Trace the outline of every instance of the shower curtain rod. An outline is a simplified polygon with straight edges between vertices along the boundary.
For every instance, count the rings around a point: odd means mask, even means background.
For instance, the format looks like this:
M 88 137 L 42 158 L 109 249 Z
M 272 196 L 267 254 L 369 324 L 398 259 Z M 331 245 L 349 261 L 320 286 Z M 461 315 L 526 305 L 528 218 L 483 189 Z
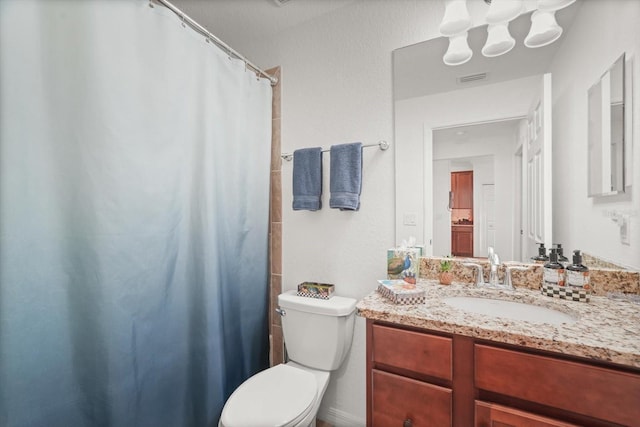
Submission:
M 373 144 L 366 144 L 362 145 L 362 148 L 373 147 L 379 147 L 380 150 L 384 151 L 388 149 L 390 145 L 387 141 L 383 140 L 382 140 L 377 143 Z M 293 153 L 282 153 L 281 158 L 286 161 L 289 161 L 293 160 Z M 321 151 L 322 153 L 326 152 L 330 152 L 330 149 L 322 149 Z
M 278 83 L 278 78 L 267 73 L 252 63 L 245 57 L 236 51 L 191 18 L 167 0 L 149 0 L 149 6 L 152 7 L 154 2 L 159 3 L 166 7 L 180 17 L 183 23 L 187 23 L 196 31 L 205 36 L 228 54 L 244 62 L 247 66 L 260 75 L 269 79 L 273 87 Z

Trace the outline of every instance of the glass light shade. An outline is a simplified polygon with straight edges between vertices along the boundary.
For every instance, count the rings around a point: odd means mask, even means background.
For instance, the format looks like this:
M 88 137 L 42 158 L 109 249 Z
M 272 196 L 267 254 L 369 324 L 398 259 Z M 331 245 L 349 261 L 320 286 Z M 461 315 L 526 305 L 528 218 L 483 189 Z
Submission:
M 545 46 L 554 42 L 561 36 L 563 29 L 557 23 L 555 19 L 555 12 L 551 11 L 544 11 L 536 10 L 531 17 L 531 27 L 529 33 L 525 39 L 524 44 L 530 48 L 535 48 Z
M 556 11 L 568 6 L 575 2 L 577 0 L 538 0 L 538 9 L 544 11 Z
M 487 40 L 482 50 L 482 54 L 487 57 L 495 57 L 509 52 L 515 45 L 515 41 L 509 32 L 508 26 L 508 22 L 503 22 L 498 24 L 490 24 L 487 28 L 488 34 Z
M 449 38 L 449 47 L 443 58 L 443 62 L 447 65 L 454 66 L 463 64 L 469 61 L 472 57 L 473 53 L 468 44 L 467 38 L 468 34 L 465 32 Z
M 466 0 L 449 0 L 446 4 L 445 12 L 439 28 L 440 32 L 443 36 L 450 37 L 466 31 L 471 27 L 471 19 L 467 9 Z
M 488 24 L 496 24 L 502 22 L 508 22 L 518 17 L 523 10 L 524 5 L 522 0 L 492 0 L 486 16 L 486 20 Z

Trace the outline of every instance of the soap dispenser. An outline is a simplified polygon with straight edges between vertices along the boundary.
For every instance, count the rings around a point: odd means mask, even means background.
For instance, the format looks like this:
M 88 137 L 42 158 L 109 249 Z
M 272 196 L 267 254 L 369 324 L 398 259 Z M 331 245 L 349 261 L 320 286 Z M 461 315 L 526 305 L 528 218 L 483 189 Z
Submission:
M 538 251 L 538 255 L 536 256 L 531 258 L 534 263 L 541 264 L 545 264 L 549 259 L 546 254 L 546 249 L 544 243 L 540 243 L 539 246 Z
M 558 286 L 562 287 L 565 286 L 565 272 L 564 268 L 558 261 L 558 254 L 556 248 L 550 249 L 549 262 L 544 265 L 543 274 L 543 286 Z
M 562 244 L 554 244 L 557 250 L 558 256 L 558 262 L 564 266 L 565 268 L 570 264 L 569 260 L 563 253 L 563 249 Z
M 573 250 L 573 264 L 566 267 L 566 281 L 568 286 L 576 287 L 586 289 L 590 289 L 589 271 L 588 267 L 582 265 L 582 258 L 580 250 Z

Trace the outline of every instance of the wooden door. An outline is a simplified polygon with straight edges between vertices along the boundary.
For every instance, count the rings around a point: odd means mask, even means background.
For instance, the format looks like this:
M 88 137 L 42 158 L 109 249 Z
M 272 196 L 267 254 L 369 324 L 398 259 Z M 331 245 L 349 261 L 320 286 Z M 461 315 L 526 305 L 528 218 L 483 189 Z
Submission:
M 525 251 L 523 258 L 529 258 L 537 254 L 537 243 L 544 243 L 549 249 L 552 245 L 552 164 L 551 81 L 551 74 L 546 73 L 542 76 L 538 93 L 533 102 L 527 118 L 528 124 L 528 135 L 523 157 L 523 197 L 525 201 L 524 217 L 525 233 Z
M 451 235 L 452 243 L 452 255 L 457 256 L 473 257 L 473 226 L 452 226 L 452 231 Z
M 473 209 L 473 171 L 463 171 L 461 172 L 451 172 L 451 178 L 452 204 L 452 209 Z

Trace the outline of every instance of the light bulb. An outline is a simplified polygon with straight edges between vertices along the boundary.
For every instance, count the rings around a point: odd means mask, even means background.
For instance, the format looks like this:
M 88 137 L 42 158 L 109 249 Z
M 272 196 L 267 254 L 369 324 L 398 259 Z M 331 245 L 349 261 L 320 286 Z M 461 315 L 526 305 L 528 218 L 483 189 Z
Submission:
M 526 47 L 533 48 L 542 47 L 552 43 L 560 37 L 563 31 L 562 27 L 558 25 L 555 19 L 555 12 L 551 11 L 543 11 L 537 10 L 532 14 L 531 19 L 532 24 L 529 33 L 525 39 L 524 43 Z
M 443 36 L 450 37 L 468 30 L 471 25 L 471 20 L 467 9 L 466 0 L 449 0 L 446 4 L 445 12 L 439 28 L 440 32 Z
M 470 60 L 473 54 L 472 50 L 469 47 L 467 39 L 467 31 L 449 38 L 449 47 L 443 58 L 444 64 L 454 66 L 464 64 Z
M 487 29 L 488 33 L 487 40 L 482 50 L 482 54 L 487 57 L 495 57 L 509 52 L 515 45 L 515 41 L 509 32 L 508 26 L 508 22 L 504 22 L 497 24 L 490 24 Z

